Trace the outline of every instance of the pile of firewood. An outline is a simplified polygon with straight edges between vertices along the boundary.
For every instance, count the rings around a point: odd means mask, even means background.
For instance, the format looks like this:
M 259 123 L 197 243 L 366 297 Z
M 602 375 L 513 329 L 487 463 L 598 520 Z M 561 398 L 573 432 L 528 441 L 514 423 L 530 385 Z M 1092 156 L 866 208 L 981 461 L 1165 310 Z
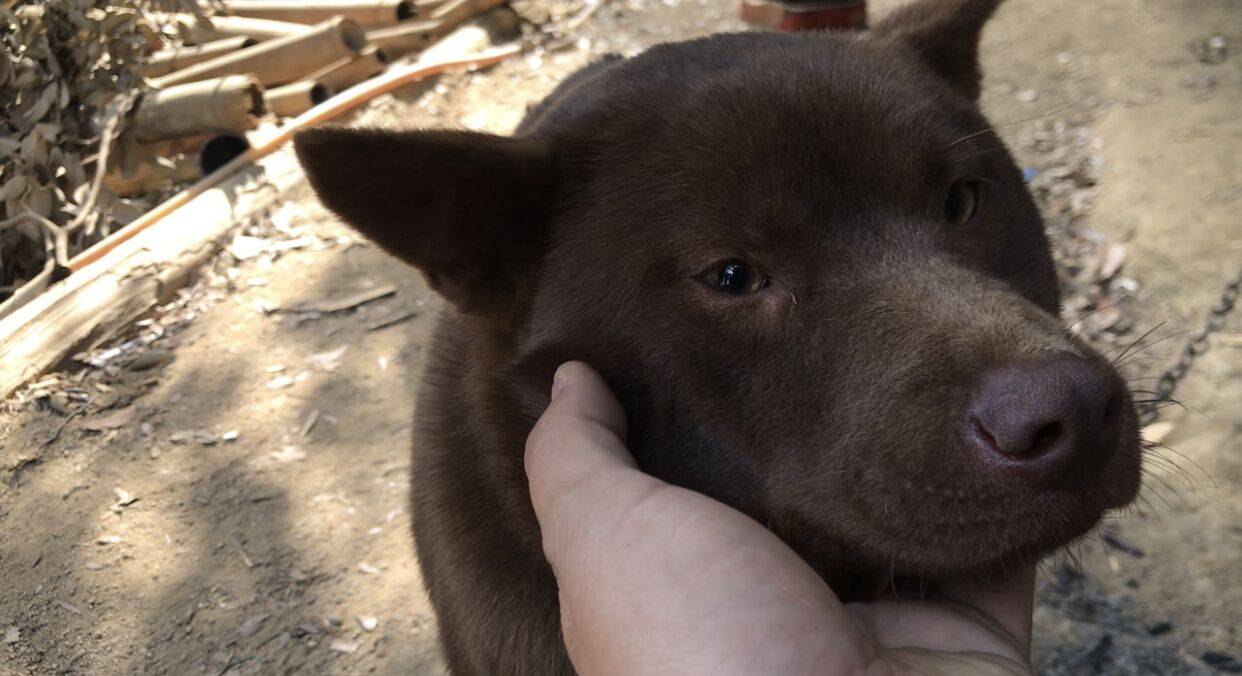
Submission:
M 174 26 L 182 44 L 150 54 L 139 69 L 152 88 L 141 97 L 131 118 L 120 163 L 109 176 L 107 185 L 122 196 L 142 194 L 168 181 L 185 181 L 209 172 L 245 150 L 244 132 L 256 128 L 267 113 L 281 118 L 299 115 L 338 92 L 383 72 L 392 60 L 422 50 L 468 18 L 501 3 L 496 0 L 224 0 L 215 14 L 169 13 L 159 17 L 163 24 Z
M 332 95 L 383 72 L 391 61 L 417 54 L 467 20 L 504 2 L 499 0 L 0 0 L 0 239 L 0 318 L 63 275 L 72 257 L 135 218 L 179 188 L 222 165 L 248 149 L 246 134 L 263 123 L 301 114 Z

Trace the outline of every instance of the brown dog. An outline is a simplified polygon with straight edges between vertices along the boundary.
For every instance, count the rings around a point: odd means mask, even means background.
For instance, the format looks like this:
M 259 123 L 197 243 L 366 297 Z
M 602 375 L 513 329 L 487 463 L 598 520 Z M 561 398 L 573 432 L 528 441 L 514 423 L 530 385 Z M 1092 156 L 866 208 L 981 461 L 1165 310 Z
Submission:
M 296 149 L 324 204 L 391 253 L 417 266 L 453 306 L 442 318 L 419 404 L 412 481 L 417 549 L 450 666 L 459 674 L 571 674 L 560 634 L 555 581 L 542 554 L 522 465 L 524 439 L 545 405 L 552 372 L 564 359 L 583 359 L 602 372 L 628 411 L 632 450 L 644 471 L 733 505 L 766 525 L 798 551 L 845 600 L 866 598 L 892 578 L 924 581 L 990 573 L 1037 559 L 1091 530 L 1105 510 L 1127 504 L 1138 490 L 1139 454 L 1133 402 L 1114 368 L 1059 323 L 1057 282 L 1040 218 L 1008 153 L 979 111 L 978 36 L 999 0 L 923 0 L 882 21 L 868 34 L 808 35 L 736 34 L 656 47 L 637 57 L 600 62 L 572 77 L 530 114 L 514 138 L 445 131 L 396 132 L 323 129 L 299 134 Z

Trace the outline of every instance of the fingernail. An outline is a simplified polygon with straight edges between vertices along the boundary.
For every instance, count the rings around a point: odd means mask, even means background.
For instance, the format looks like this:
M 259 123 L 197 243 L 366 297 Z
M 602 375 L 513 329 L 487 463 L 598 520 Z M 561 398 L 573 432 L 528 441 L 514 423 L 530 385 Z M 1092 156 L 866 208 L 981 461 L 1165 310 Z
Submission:
M 554 400 L 564 388 L 566 383 L 566 378 L 562 370 L 563 367 L 558 369 L 554 377 L 551 392 L 551 399 Z

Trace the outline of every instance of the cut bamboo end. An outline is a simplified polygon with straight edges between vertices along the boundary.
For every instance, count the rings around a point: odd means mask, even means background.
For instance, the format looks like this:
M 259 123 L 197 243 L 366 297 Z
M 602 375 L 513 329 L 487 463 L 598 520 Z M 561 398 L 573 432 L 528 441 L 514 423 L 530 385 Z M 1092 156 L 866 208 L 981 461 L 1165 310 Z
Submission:
M 306 24 L 284 21 L 249 17 L 216 15 L 211 18 L 211 24 L 214 30 L 222 34 L 236 36 L 246 36 L 259 39 L 271 39 L 301 34 L 310 29 Z
M 357 22 L 343 17 L 336 17 L 316 25 L 299 34 L 273 39 L 242 50 L 200 63 L 155 80 L 154 84 L 161 87 L 212 78 L 235 73 L 252 73 L 265 87 L 284 84 L 301 79 L 306 75 L 338 60 L 358 54 L 366 45 L 366 36 Z
M 213 136 L 186 137 L 153 144 L 145 144 L 139 147 L 136 160 L 128 171 L 118 166 L 113 167 L 104 177 L 104 185 L 122 197 L 132 197 L 164 190 L 176 184 L 196 181 L 248 150 L 251 146 L 244 136 L 229 134 L 222 134 Z
M 255 38 L 246 36 L 237 36 L 207 43 L 199 46 L 180 47 L 157 52 L 151 55 L 139 69 L 140 75 L 150 78 L 158 77 L 237 50 L 252 46 L 259 42 Z
M 418 8 L 413 0 L 302 0 L 295 2 L 284 0 L 230 0 L 224 4 L 230 13 L 237 16 L 277 20 L 305 24 L 314 24 L 335 16 L 348 17 L 369 28 L 390 25 L 415 18 L 418 14 Z
M 171 138 L 212 133 L 227 133 L 238 134 L 257 127 L 259 119 L 266 113 L 262 88 L 257 80 L 249 75 L 230 75 L 223 77 L 171 87 L 146 94 L 139 103 L 132 121 L 132 128 L 136 139 L 140 141 L 157 141 Z
M 354 57 L 338 61 L 310 75 L 308 79 L 321 83 L 331 90 L 340 91 L 377 75 L 385 70 L 389 60 L 384 52 L 372 46 L 365 49 Z
M 381 50 L 392 58 L 396 58 L 425 49 L 438 37 L 444 33 L 441 21 L 420 21 L 367 31 L 368 42 Z
M 275 115 L 282 117 L 293 117 L 303 113 L 328 99 L 331 94 L 328 87 L 322 83 L 312 80 L 306 80 L 272 89 L 267 92 L 267 105 Z
M 250 150 L 250 144 L 244 136 L 221 134 L 208 139 L 201 147 L 197 155 L 198 177 L 207 176 Z

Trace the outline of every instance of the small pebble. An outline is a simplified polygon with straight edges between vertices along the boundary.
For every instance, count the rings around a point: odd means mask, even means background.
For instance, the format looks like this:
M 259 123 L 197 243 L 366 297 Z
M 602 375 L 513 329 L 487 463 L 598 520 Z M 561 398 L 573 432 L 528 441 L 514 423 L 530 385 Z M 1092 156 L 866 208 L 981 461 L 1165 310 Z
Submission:
M 1164 635 L 1172 631 L 1173 626 L 1170 622 L 1164 621 L 1147 626 L 1147 633 L 1152 636 L 1159 636 Z

